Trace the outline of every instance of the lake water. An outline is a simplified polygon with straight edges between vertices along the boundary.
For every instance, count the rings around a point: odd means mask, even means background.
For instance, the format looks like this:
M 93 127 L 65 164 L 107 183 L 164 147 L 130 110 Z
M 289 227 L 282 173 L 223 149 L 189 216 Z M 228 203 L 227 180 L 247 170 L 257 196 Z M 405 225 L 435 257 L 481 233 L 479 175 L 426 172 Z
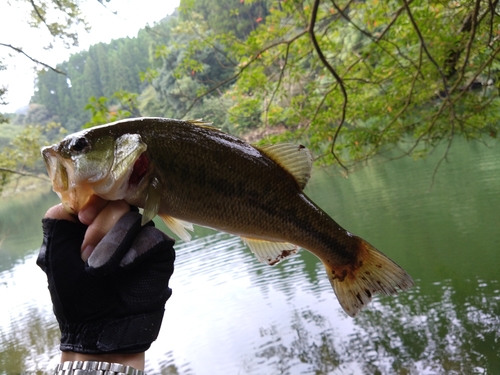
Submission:
M 178 242 L 176 269 L 171 282 L 173 296 L 168 302 L 160 335 L 147 354 L 147 370 L 149 374 L 209 375 L 218 374 L 244 375 L 307 374 L 500 374 L 500 145 L 493 142 L 489 146 L 456 142 L 446 163 L 442 163 L 431 189 L 432 174 L 442 153 L 438 152 L 423 162 L 404 159 L 389 162 L 375 161 L 344 179 L 332 169 L 315 172 L 305 192 L 338 222 L 348 230 L 366 239 L 406 269 L 416 281 L 416 287 L 395 297 L 376 297 L 369 307 L 352 320 L 343 313 L 318 260 L 306 250 L 274 267 L 260 264 L 238 238 L 198 227 L 191 243 Z M 41 240 L 40 219 L 47 208 L 57 202 L 57 196 L 48 192 L 44 194 L 29 194 L 0 201 L 0 374 L 45 373 L 57 363 L 59 334 L 47 291 L 45 276 L 34 263 Z

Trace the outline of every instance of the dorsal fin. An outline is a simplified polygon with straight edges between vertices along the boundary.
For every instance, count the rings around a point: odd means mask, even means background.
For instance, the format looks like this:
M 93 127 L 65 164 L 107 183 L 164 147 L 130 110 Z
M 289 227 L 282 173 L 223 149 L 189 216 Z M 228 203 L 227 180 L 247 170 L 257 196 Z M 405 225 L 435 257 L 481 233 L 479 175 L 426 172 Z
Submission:
M 291 174 L 295 179 L 299 185 L 300 189 L 304 189 L 310 177 L 312 168 L 313 158 L 311 153 L 305 146 L 288 143 L 282 143 L 284 144 L 279 144 L 264 146 L 258 146 L 257 148 L 264 153 Z
M 201 119 L 196 119 L 194 120 L 189 120 L 185 121 L 187 122 L 200 127 L 209 129 L 214 130 L 220 131 L 222 130 L 214 126 L 212 122 L 206 122 Z

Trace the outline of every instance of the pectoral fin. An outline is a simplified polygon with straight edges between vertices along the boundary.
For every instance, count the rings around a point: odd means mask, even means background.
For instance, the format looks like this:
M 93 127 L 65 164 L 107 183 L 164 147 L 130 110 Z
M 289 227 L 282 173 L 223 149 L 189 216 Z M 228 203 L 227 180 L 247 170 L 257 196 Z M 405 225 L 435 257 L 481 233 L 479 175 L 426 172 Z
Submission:
M 147 196 L 145 202 L 142 221 L 140 225 L 144 225 L 151 220 L 156 216 L 159 210 L 161 198 L 161 186 L 160 182 L 157 177 L 154 176 L 153 175 L 149 181 L 149 186 L 147 190 Z
M 168 228 L 175 234 L 185 242 L 189 242 L 191 239 L 191 234 L 187 231 L 193 231 L 193 224 L 179 219 L 176 219 L 170 216 L 163 214 L 158 214 Z
M 265 264 L 274 265 L 286 258 L 298 252 L 298 247 L 292 244 L 283 242 L 274 242 L 244 237 L 241 237 L 242 239 L 256 256 L 260 262 Z

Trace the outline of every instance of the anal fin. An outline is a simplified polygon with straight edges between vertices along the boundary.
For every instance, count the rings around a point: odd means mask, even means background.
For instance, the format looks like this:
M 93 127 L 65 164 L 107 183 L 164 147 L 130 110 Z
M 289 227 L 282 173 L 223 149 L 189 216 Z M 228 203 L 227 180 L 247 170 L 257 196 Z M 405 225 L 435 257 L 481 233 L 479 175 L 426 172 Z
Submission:
M 289 243 L 281 242 L 274 242 L 268 241 L 245 237 L 241 237 L 244 242 L 251 250 L 256 256 L 260 262 L 265 264 L 274 265 L 278 263 L 282 260 L 298 252 L 299 248 L 295 245 Z

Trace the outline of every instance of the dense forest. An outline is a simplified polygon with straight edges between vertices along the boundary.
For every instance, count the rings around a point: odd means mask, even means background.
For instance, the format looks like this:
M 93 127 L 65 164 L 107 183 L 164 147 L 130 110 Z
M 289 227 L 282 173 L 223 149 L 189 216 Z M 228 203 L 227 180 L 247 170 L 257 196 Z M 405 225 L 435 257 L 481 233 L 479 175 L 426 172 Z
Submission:
M 90 121 L 90 112 L 85 109 L 91 97 L 98 98 L 103 97 L 112 98 L 116 92 L 125 91 L 132 93 L 139 93 L 148 85 L 141 82 L 139 74 L 147 69 L 150 64 L 150 57 L 155 42 L 164 25 L 157 25 L 153 33 L 142 29 L 135 38 L 126 38 L 115 40 L 108 44 L 101 43 L 92 46 L 86 51 L 71 55 L 69 60 L 57 65 L 56 69 L 66 73 L 61 74 L 49 69 L 40 70 L 36 83 L 35 93 L 31 100 L 32 107 L 40 104 L 45 110 L 45 118 L 59 122 L 66 128 L 71 131 L 77 130 L 84 124 Z
M 319 164 L 337 164 L 346 169 L 379 154 L 392 158 L 406 156 L 423 157 L 440 144 L 447 143 L 444 160 L 456 137 L 485 142 L 497 140 L 500 80 L 499 1 L 394 1 L 244 0 L 226 0 L 215 2 L 204 0 L 183 0 L 177 11 L 159 23 L 141 30 L 135 38 L 127 38 L 93 46 L 56 66 L 64 75 L 49 69 L 40 69 L 29 111 L 25 117 L 11 119 L 11 123 L 51 125 L 46 137 L 58 135 L 56 123 L 66 132 L 131 116 L 158 116 L 176 118 L 202 118 L 227 131 L 254 141 L 276 142 L 285 141 L 300 142 L 312 150 Z
M 49 69 L 41 70 L 38 74 L 29 120 L 33 121 L 34 112 L 43 112 L 43 120 L 39 114 L 34 121 L 47 120 L 59 122 L 69 131 L 75 131 L 85 124 L 91 122 L 93 114 L 98 114 L 92 124 L 130 116 L 149 116 L 203 118 L 229 130 L 228 103 L 221 105 L 225 100 L 221 94 L 231 86 L 229 82 L 211 95 L 207 95 L 202 99 L 196 100 L 198 95 L 227 80 L 234 75 L 236 64 L 228 58 L 223 46 L 204 46 L 194 45 L 199 38 L 193 30 L 189 30 L 180 13 L 176 12 L 155 25 L 140 30 L 136 38 L 126 38 L 115 40 L 108 44 L 101 43 L 91 46 L 88 50 L 71 56 L 69 60 L 57 65 L 56 69 L 66 73 L 61 74 Z M 233 29 L 235 37 L 245 40 L 267 14 L 267 8 L 264 2 L 256 2 L 249 6 L 239 4 L 238 18 L 221 17 L 226 11 L 222 8 L 213 10 L 217 5 L 200 2 L 192 9 L 200 12 L 199 17 L 204 17 L 218 27 L 218 32 L 226 33 Z M 254 128 L 259 125 L 258 119 L 254 119 Z M 102 111 L 108 112 L 103 117 Z

